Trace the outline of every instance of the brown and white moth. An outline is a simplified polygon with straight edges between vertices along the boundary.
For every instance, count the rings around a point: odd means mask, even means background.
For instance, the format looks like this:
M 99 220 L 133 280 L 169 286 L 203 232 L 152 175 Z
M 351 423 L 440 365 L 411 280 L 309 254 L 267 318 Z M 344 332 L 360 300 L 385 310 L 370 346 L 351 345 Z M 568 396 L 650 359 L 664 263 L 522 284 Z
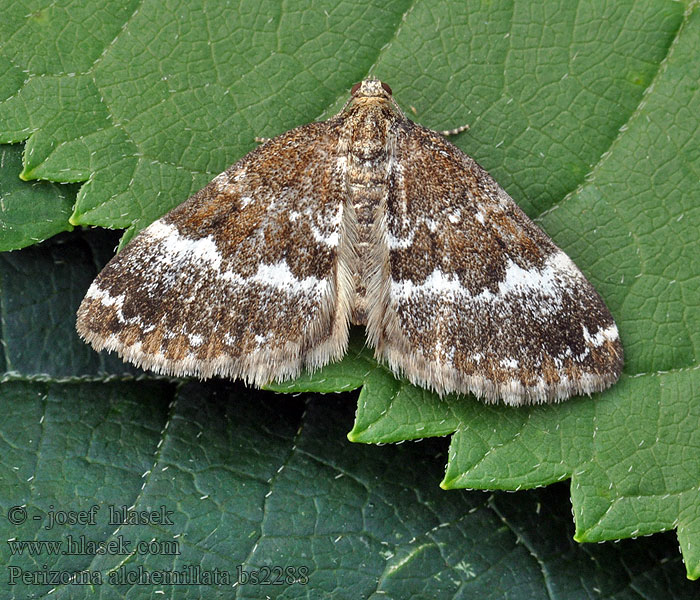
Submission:
M 355 85 L 344 110 L 327 121 L 306 124 L 267 141 L 237 162 L 195 195 L 138 234 L 97 276 L 78 310 L 77 330 L 97 351 L 104 348 L 137 365 L 165 374 L 234 377 L 256 385 L 297 376 L 304 369 L 315 369 L 345 355 L 350 323 L 366 325 L 367 343 L 394 372 L 442 394 L 470 392 L 487 401 L 516 405 L 554 401 L 602 390 L 618 380 L 624 358 L 617 328 L 604 302 L 572 261 L 523 213 L 504 190 L 476 162 L 436 132 L 409 121 L 393 99 L 389 86 L 373 78 Z

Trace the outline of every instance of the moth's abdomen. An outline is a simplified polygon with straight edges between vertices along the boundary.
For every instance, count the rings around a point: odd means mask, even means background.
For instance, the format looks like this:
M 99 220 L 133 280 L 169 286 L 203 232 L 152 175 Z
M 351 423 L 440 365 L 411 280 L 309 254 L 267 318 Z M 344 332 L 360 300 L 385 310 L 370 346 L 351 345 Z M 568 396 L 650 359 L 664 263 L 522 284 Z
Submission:
M 360 140 L 356 139 L 348 155 L 346 176 L 348 196 L 346 201 L 348 205 L 347 217 L 354 220 L 353 227 L 355 234 L 352 262 L 353 263 L 354 299 L 352 314 L 352 322 L 356 324 L 367 324 L 368 303 L 372 302 L 367 290 L 371 287 L 370 282 L 383 262 L 382 255 L 385 251 L 377 234 L 379 223 L 384 215 L 389 185 L 389 171 L 390 157 L 386 151 L 386 143 L 382 146 L 385 150 L 382 154 L 372 151 L 373 158 L 366 158 L 367 152 Z

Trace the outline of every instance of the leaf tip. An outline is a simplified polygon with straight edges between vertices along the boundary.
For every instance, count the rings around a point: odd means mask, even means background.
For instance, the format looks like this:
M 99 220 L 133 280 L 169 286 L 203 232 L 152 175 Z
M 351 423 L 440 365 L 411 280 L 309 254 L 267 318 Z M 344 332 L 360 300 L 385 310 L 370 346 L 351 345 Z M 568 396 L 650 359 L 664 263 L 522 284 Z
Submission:
M 689 560 L 685 560 L 686 568 L 686 575 L 688 580 L 694 581 L 700 578 L 700 564 L 691 564 Z
M 454 489 L 458 487 L 458 478 L 453 476 L 448 475 L 446 474 L 442 481 L 441 481 L 439 485 L 441 489 L 446 490 L 450 490 Z

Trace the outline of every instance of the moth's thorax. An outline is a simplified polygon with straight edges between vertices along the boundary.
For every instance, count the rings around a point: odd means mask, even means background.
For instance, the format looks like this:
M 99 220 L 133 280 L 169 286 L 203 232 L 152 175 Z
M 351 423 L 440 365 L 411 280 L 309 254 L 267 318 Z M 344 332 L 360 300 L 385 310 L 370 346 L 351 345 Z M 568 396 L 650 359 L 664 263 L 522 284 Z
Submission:
M 372 272 L 371 265 L 376 264 L 377 245 L 376 224 L 383 217 L 390 183 L 389 179 L 394 155 L 396 129 L 404 117 L 387 97 L 359 97 L 353 99 L 345 113 L 340 145 L 344 167 L 344 178 L 347 191 L 345 217 L 353 222 L 346 224 L 346 230 L 355 231 L 354 256 L 354 295 L 352 319 L 354 323 L 365 324 L 367 320 L 367 291 Z
M 348 172 L 350 176 L 359 175 L 361 170 L 368 171 L 377 171 L 377 167 L 383 165 L 388 159 L 392 137 L 398 124 L 404 117 L 397 113 L 391 103 L 383 99 L 361 99 L 346 112 L 341 136 L 342 140 L 341 145 L 355 169 Z

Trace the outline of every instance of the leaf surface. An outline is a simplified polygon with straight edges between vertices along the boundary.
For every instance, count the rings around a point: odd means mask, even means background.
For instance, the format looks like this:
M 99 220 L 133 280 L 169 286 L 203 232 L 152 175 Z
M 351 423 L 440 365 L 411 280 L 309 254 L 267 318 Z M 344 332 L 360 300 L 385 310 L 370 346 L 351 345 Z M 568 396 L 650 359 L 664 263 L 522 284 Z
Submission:
M 627 355 L 622 381 L 605 394 L 544 408 L 518 409 L 486 407 L 468 398 L 438 397 L 397 380 L 364 349 L 360 330 L 345 360 L 299 380 L 275 386 L 286 391 L 340 391 L 361 388 L 351 440 L 375 443 L 453 434 L 443 486 L 520 489 L 570 478 L 577 539 L 594 541 L 676 528 L 690 577 L 699 576 L 697 497 L 700 460 L 695 432 L 700 405 L 698 389 L 698 254 L 700 153 L 698 147 L 700 19 L 696 5 L 657 0 L 647 2 L 519 3 L 318 3 L 312 6 L 253 3 L 54 3 L 49 6 L 0 0 L 0 142 L 26 142 L 22 178 L 82 183 L 68 223 L 64 199 L 32 194 L 32 204 L 8 201 L 3 222 L 19 223 L 12 248 L 78 224 L 128 229 L 123 241 L 177 204 L 254 146 L 254 136 L 269 136 L 340 110 L 351 84 L 372 72 L 392 85 L 396 98 L 411 118 L 438 130 L 469 122 L 470 130 L 454 141 L 477 159 L 580 266 L 615 314 Z M 91 235 L 64 238 L 0 258 L 0 320 L 5 379 L 63 381 L 67 378 L 139 377 L 138 373 L 113 358 L 95 355 L 72 334 L 74 309 L 117 239 Z M 42 228 L 47 215 L 57 216 L 56 229 Z M 3 186 L 12 178 L 2 170 Z

